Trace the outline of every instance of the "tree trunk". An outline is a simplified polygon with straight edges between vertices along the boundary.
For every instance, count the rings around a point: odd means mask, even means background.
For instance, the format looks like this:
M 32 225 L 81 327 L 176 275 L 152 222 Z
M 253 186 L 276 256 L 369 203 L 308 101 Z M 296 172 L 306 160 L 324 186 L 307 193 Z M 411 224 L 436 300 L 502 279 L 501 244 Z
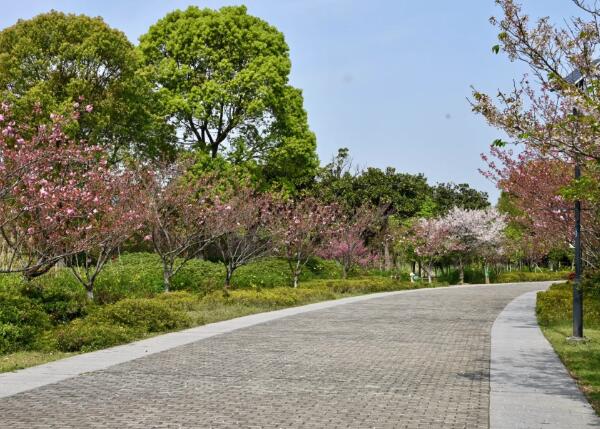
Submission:
M 485 282 L 486 284 L 490 284 L 489 269 L 488 265 L 486 264 L 484 264 L 484 268 Z
M 233 274 L 234 269 L 230 266 L 228 265 L 226 269 L 226 275 L 224 289 L 227 290 L 229 289 L 231 283 L 231 279 Z
M 386 241 L 384 241 L 384 267 L 386 271 L 391 271 L 392 267 L 391 255 L 390 254 L 389 247 L 389 243 L 386 239 Z
M 462 285 L 464 285 L 464 267 L 462 259 L 459 259 L 459 283 Z
M 432 284 L 432 280 L 431 271 L 432 267 L 431 266 L 431 262 L 429 262 L 427 272 L 428 270 L 428 283 L 431 284 Z
M 163 285 L 165 293 L 170 291 L 172 274 L 172 267 L 168 266 L 169 265 L 164 265 L 163 268 Z
M 296 288 L 298 287 L 298 277 L 299 277 L 298 273 L 294 273 L 293 280 L 293 287 Z
M 93 301 L 94 297 L 94 295 L 93 288 L 86 286 L 86 294 L 89 301 Z
M 211 145 L 211 156 L 214 160 L 215 157 L 216 159 L 218 154 L 219 144 L 218 143 L 215 143 Z

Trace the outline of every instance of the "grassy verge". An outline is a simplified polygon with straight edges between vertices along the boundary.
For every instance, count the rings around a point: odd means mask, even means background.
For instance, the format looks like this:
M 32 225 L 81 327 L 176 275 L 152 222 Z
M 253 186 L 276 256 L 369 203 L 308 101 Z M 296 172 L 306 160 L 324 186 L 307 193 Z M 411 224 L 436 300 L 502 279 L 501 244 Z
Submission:
M 595 291 L 585 291 L 584 306 L 585 312 L 584 325 L 585 329 L 584 334 L 589 341 L 582 343 L 575 343 L 567 341 L 567 337 L 571 335 L 572 301 L 571 284 L 552 285 L 548 291 L 538 293 L 536 309 L 539 323 L 545 336 L 551 344 L 561 360 L 580 387 L 599 416 L 600 414 L 600 295 Z
M 0 373 L 4 372 L 13 371 L 50 362 L 68 357 L 77 353 L 68 353 L 55 351 L 53 352 L 27 351 L 22 351 L 0 356 Z
M 585 330 L 585 336 L 590 340 L 585 343 L 575 343 L 569 342 L 565 339 L 572 333 L 572 328 L 570 324 L 563 324 L 550 327 L 543 327 L 542 331 L 582 390 L 597 413 L 600 415 L 600 329 L 595 329 L 589 328 Z
M 230 319 L 247 315 L 328 300 L 371 293 L 443 286 L 443 284 L 412 283 L 384 278 L 354 278 L 345 280 L 340 279 L 307 281 L 297 289 L 286 287 L 238 289 L 226 294 L 221 290 L 202 295 L 197 293 L 181 291 L 158 295 L 151 298 L 128 298 L 117 302 L 88 309 L 83 316 L 47 329 L 40 335 L 40 339 L 32 345 L 34 349 L 0 355 L 0 372 L 11 371 L 45 363 L 75 354 L 109 347 L 172 331 Z

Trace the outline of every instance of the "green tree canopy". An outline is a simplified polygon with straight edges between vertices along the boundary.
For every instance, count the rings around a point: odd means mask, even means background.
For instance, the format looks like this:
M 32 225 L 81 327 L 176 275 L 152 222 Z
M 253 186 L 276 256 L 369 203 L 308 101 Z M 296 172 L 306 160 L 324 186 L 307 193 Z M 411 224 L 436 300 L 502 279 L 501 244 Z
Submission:
M 183 142 L 209 154 L 215 159 L 220 153 L 235 163 L 253 161 L 263 166 L 266 177 L 273 181 L 280 181 L 285 188 L 302 186 L 312 179 L 318 165 L 315 136 L 309 129 L 301 92 L 288 84 L 290 69 L 289 49 L 282 33 L 262 20 L 247 14 L 246 7 L 224 7 L 219 10 L 203 9 L 192 6 L 184 11 L 177 10 L 168 14 L 154 25 L 139 39 L 148 72 L 164 100 L 165 112 L 179 131 Z
M 429 185 L 426 177 L 422 174 L 414 174 L 400 173 L 390 166 L 385 169 L 370 167 L 361 171 L 353 171 L 351 158 L 347 148 L 341 148 L 329 164 L 320 169 L 314 191 L 321 198 L 327 201 L 336 201 L 350 208 L 357 207 L 365 203 L 374 206 L 384 208 L 386 215 L 393 215 L 401 219 L 408 219 L 414 217 L 431 217 L 444 214 L 454 207 L 466 209 L 479 209 L 489 207 L 487 194 L 476 190 L 465 184 L 442 183 L 434 186 Z
M 139 72 L 141 62 L 136 50 L 123 33 L 108 26 L 102 19 L 51 11 L 28 20 L 20 20 L 14 25 L 0 32 L 0 98 L 11 103 L 16 114 L 29 115 L 36 102 L 42 111 L 41 118 L 48 118 L 49 113 L 64 113 L 72 111 L 74 102 L 93 106 L 93 112 L 82 117 L 74 136 L 109 148 L 115 158 L 125 150 L 152 157 L 170 151 L 173 133 L 162 118 L 154 112 L 157 101 L 150 85 Z
M 486 208 L 490 206 L 487 193 L 471 188 L 468 184 L 440 183 L 432 188 L 432 199 L 436 208 L 436 214 L 442 215 L 448 212 L 455 207 L 471 210 L 477 210 Z

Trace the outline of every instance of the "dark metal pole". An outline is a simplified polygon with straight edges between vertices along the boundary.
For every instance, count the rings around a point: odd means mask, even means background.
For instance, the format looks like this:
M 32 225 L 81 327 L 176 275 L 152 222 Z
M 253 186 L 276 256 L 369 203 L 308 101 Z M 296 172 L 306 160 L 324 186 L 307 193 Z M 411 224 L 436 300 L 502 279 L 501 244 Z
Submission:
M 575 241 L 574 245 L 575 249 L 575 280 L 573 286 L 573 338 L 583 338 L 583 292 L 581 287 L 582 265 L 581 232 L 581 200 L 575 200 Z M 575 180 L 579 180 L 581 176 L 581 169 L 578 161 L 575 166 Z

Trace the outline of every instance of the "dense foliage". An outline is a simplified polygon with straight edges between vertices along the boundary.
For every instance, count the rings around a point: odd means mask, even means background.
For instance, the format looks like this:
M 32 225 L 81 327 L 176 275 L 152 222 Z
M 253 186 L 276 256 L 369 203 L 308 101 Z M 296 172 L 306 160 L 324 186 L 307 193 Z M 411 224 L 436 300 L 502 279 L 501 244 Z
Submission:
M 159 104 L 149 83 L 140 72 L 140 57 L 131 43 L 122 32 L 109 27 L 102 19 L 51 11 L 28 20 L 20 20 L 14 25 L 0 32 L 0 99 L 12 103 L 18 122 L 35 120 L 40 123 L 47 123 L 49 114 L 67 114 L 71 112 L 73 103 L 80 102 L 94 106 L 94 111 L 68 130 L 71 137 L 86 140 L 92 144 L 104 147 L 109 150 L 111 160 L 118 159 L 126 153 L 134 153 L 142 156 L 153 157 L 170 152 L 172 148 L 172 130 L 163 120 L 156 108 Z M 31 116 L 32 109 L 37 106 L 43 114 Z
M 170 13 L 153 25 L 139 41 L 147 73 L 161 97 L 162 103 L 171 122 L 181 130 L 183 142 L 209 154 L 214 158 L 221 154 L 234 163 L 259 163 L 265 178 L 290 189 L 302 186 L 311 180 L 317 164 L 315 135 L 309 130 L 301 92 L 287 84 L 290 71 L 289 49 L 282 33 L 262 20 L 247 14 L 246 7 L 223 7 L 219 11 L 191 6 L 184 11 L 178 10 Z

